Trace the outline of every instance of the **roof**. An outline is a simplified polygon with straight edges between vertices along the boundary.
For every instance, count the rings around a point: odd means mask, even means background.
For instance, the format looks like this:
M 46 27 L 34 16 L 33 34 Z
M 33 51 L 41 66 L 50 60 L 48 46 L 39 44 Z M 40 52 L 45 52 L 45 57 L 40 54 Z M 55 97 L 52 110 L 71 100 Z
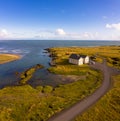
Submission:
M 75 59 L 79 60 L 78 59 L 82 58 L 86 58 L 86 55 L 73 54 L 71 54 L 69 58 Z

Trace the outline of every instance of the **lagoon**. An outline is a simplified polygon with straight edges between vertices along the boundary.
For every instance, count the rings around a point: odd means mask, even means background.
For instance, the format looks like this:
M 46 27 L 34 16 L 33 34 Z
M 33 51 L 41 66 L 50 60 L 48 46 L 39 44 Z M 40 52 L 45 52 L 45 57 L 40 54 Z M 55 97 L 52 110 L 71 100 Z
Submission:
M 88 46 L 97 46 L 116 45 L 120 45 L 120 41 L 102 41 L 98 40 L 94 41 L 80 40 L 79 41 L 75 40 L 7 40 L 9 41 L 5 40 L 4 41 L 0 41 L 0 53 L 7 53 L 18 54 L 22 56 L 22 59 L 8 63 L 0 65 L 0 88 L 3 88 L 4 86 L 13 85 L 17 84 L 17 83 L 19 79 L 16 75 L 15 73 L 17 72 L 21 72 L 37 64 L 42 64 L 45 68 L 38 71 L 37 71 L 33 77 L 29 82 L 32 86 L 41 85 L 56 85 L 60 83 L 61 78 L 57 79 L 53 77 L 55 77 L 55 75 L 51 74 L 47 71 L 47 68 L 49 68 L 49 64 L 48 64 L 50 61 L 51 60 L 48 53 L 47 52 L 46 54 L 44 49 L 54 47 L 59 47 L 78 46 L 83 46 L 81 47 Z

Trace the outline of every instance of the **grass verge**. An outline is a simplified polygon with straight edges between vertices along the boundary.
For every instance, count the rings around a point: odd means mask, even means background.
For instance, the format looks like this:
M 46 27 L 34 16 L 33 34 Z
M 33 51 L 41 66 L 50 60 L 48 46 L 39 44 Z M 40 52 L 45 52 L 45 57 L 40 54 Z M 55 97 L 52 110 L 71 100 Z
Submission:
M 112 89 L 103 97 L 92 107 L 86 112 L 76 118 L 75 121 L 120 121 L 120 75 L 119 75 L 115 77 L 113 77 L 114 81 L 114 85 Z

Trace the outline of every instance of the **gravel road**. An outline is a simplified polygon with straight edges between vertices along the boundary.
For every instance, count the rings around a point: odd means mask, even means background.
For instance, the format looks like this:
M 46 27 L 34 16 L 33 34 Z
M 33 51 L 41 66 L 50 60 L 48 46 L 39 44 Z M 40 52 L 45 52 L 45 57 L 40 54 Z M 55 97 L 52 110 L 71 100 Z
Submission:
M 82 113 L 92 105 L 96 103 L 104 94 L 106 94 L 109 89 L 110 89 L 111 85 L 111 75 L 120 74 L 120 70 L 113 68 L 107 66 L 106 61 L 107 60 L 103 60 L 103 63 L 102 64 L 98 63 L 94 64 L 96 65 L 91 65 L 92 68 L 98 69 L 102 71 L 103 75 L 103 81 L 101 87 L 99 88 L 92 94 L 81 101 L 78 102 L 78 103 L 67 109 L 62 111 L 49 119 L 48 121 L 69 121 L 73 120 L 76 116 Z

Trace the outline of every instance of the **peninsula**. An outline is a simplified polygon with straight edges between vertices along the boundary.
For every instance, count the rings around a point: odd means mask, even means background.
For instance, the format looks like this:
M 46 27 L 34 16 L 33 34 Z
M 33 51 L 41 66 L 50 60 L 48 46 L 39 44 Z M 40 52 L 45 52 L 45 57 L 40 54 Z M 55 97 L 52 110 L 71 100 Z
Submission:
M 0 64 L 2 64 L 6 63 L 20 59 L 22 57 L 20 55 L 12 54 L 0 54 Z

